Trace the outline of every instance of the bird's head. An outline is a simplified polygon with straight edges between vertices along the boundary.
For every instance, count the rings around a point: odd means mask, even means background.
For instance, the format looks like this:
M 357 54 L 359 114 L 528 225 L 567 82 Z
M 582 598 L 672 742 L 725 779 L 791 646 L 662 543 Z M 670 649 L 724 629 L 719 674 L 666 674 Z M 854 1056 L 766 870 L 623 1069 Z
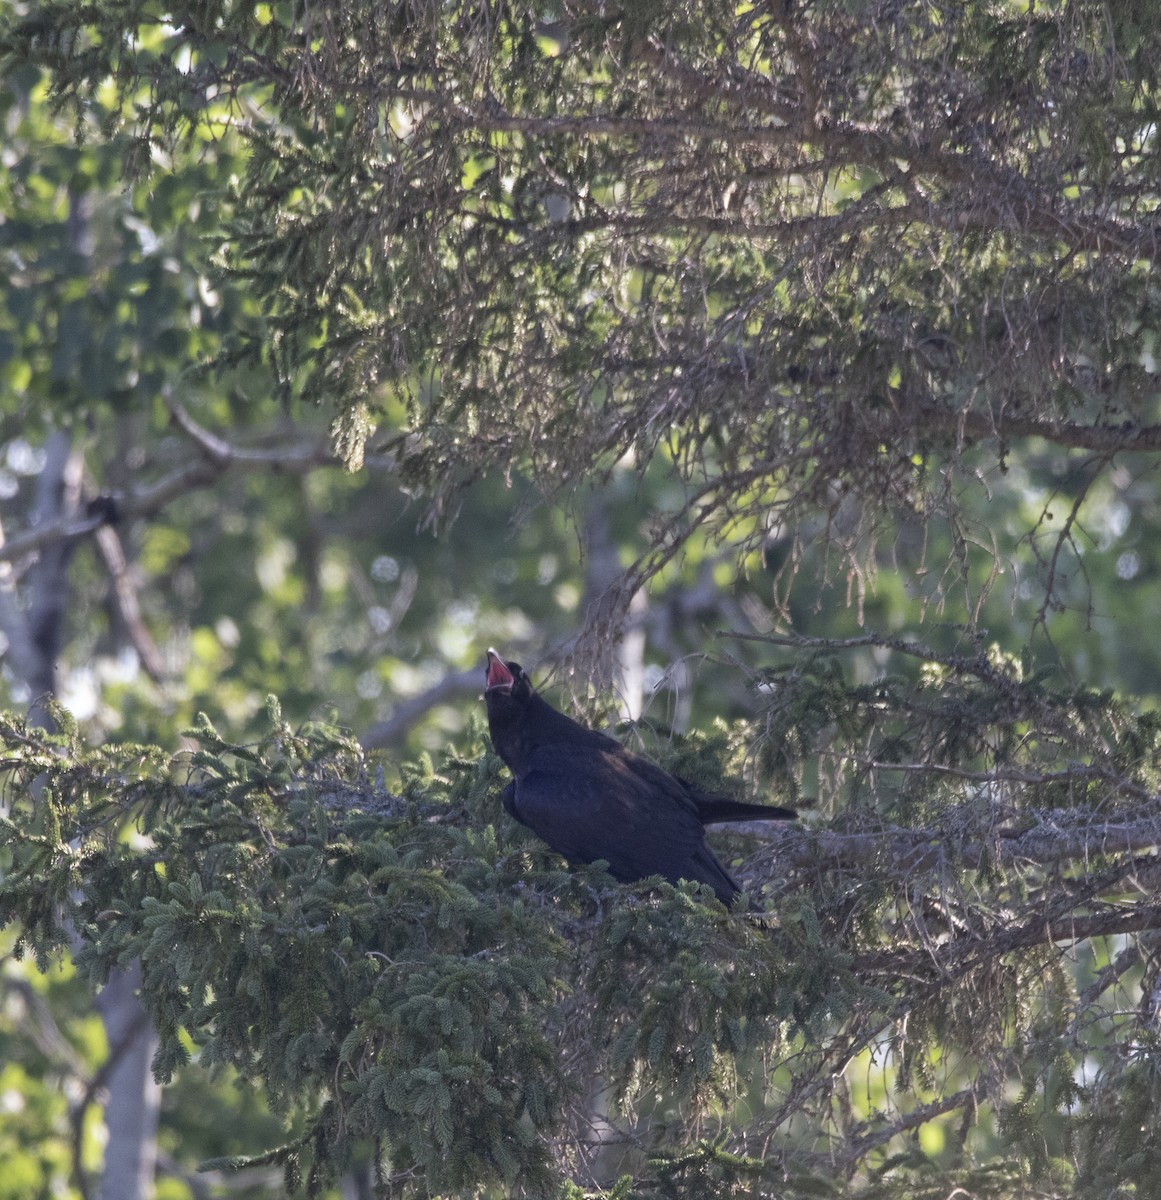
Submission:
M 543 706 L 542 702 L 538 705 L 535 691 L 522 667 L 518 663 L 505 661 L 494 649 L 488 648 L 486 658 L 485 701 L 492 740 L 496 751 L 514 773 L 519 773 L 528 751 L 530 738 L 533 734 L 534 721 L 530 721 L 530 710 Z
M 503 660 L 495 649 L 489 648 L 486 653 L 486 667 L 485 698 L 490 708 L 493 701 L 502 702 L 509 699 L 519 702 L 527 700 L 533 693 L 532 685 L 522 667 L 517 663 Z
M 588 729 L 553 707 L 541 697 L 520 665 L 503 659 L 494 649 L 488 649 L 486 659 L 485 694 L 489 730 L 494 748 L 518 780 L 532 767 L 532 759 L 538 749 L 555 744 L 575 746 L 586 745 L 601 753 L 618 749 L 617 744 L 602 734 Z

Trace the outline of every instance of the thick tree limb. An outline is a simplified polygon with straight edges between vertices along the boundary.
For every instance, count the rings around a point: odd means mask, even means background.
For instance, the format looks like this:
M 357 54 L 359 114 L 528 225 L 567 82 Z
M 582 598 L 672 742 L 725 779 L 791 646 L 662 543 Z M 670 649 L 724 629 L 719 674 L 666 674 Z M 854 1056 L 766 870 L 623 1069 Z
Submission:
M 783 873 L 788 866 L 800 869 L 871 869 L 875 864 L 890 863 L 892 872 L 901 878 L 952 867 L 980 870 L 991 867 L 1006 869 L 1022 866 L 1047 867 L 1112 855 L 1139 855 L 1161 847 L 1161 808 L 1155 807 L 1152 813 L 1143 814 L 1140 820 L 1105 822 L 1086 816 L 1072 822 L 1063 814 L 1038 815 L 1029 829 L 1015 830 L 997 827 L 987 842 L 966 837 L 964 841 L 945 830 L 893 828 L 872 832 L 843 833 L 778 825 L 763 831 L 770 847 L 754 860 L 760 863 L 768 857 L 773 867 Z M 1007 814 L 997 812 L 997 822 L 1003 821 Z
M 1096 913 L 1065 914 L 1056 919 L 1046 916 L 1036 916 L 1020 925 L 1001 927 L 982 936 L 967 935 L 950 939 L 933 947 L 917 946 L 907 949 L 895 949 L 856 955 L 851 968 L 861 977 L 882 975 L 891 978 L 929 973 L 930 966 L 949 979 L 972 969 L 985 960 L 1044 945 L 1082 942 L 1098 937 L 1133 934 L 1161 929 L 1161 905 L 1135 904 Z

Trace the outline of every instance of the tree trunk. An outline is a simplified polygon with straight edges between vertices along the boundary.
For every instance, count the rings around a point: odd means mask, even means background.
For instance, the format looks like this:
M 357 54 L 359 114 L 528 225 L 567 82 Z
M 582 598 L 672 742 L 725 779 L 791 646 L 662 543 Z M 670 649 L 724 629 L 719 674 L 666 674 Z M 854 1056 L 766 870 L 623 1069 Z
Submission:
M 158 1040 L 137 995 L 141 980 L 139 963 L 134 961 L 128 968 L 113 972 L 97 1000 L 97 1007 L 105 1026 L 111 1055 L 116 1059 L 108 1076 L 105 1121 L 108 1137 L 105 1159 L 97 1200 L 141 1200 L 153 1194 L 156 1160 L 156 1134 L 159 1116 L 161 1089 L 152 1076 L 151 1063 Z
M 151 1063 L 157 1041 L 137 994 L 140 981 L 139 965 L 113 972 L 95 1004 L 105 1026 L 112 1063 L 105 1086 L 105 1115 L 108 1137 L 99 1200 L 146 1200 L 153 1192 L 160 1090 L 152 1078 Z M 44 547 L 26 577 L 27 606 L 23 608 L 16 602 L 16 587 L 11 570 L 0 573 L 0 618 L 9 644 L 8 665 L 20 675 L 29 692 L 29 720 L 48 729 L 54 724 L 45 700 L 56 696 L 58 659 L 64 636 L 69 593 L 69 567 L 76 544 L 63 538 Z M 31 521 L 33 526 L 79 515 L 83 462 L 66 431 L 51 432 L 45 443 L 45 463 L 37 482 Z

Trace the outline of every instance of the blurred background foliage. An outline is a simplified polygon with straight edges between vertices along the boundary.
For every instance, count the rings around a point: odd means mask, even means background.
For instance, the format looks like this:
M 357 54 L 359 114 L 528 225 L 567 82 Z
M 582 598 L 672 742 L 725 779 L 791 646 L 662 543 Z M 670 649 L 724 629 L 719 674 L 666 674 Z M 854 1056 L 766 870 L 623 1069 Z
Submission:
M 77 541 L 58 663 L 58 694 L 92 744 L 138 742 L 174 749 L 202 711 L 243 742 L 267 730 L 266 696 L 278 694 L 289 723 L 331 719 L 379 751 L 391 787 L 418 755 L 478 744 L 482 648 L 494 643 L 568 703 L 599 718 L 645 716 L 630 734 L 652 753 L 681 755 L 680 733 L 700 729 L 753 787 L 836 805 L 805 739 L 795 760 L 752 753 L 742 738 L 767 722 L 772 683 L 797 669 L 794 651 L 729 635 L 788 634 L 825 639 L 916 633 L 938 653 L 987 645 L 1055 670 L 1059 685 L 1113 690 L 1147 713 L 1161 691 L 1161 653 L 1155 643 L 1161 504 L 1156 455 L 1131 446 L 1114 454 L 1044 436 L 913 446 L 923 412 L 907 399 L 918 378 L 956 411 L 992 353 L 1022 405 L 1039 387 L 1048 419 L 1140 428 L 1155 420 L 1152 266 L 1071 247 L 1018 252 L 1008 230 L 956 246 L 979 270 L 958 276 L 935 235 L 901 257 L 856 226 L 836 226 L 833 261 L 812 242 L 781 255 L 757 238 L 726 243 L 690 197 L 713 190 L 720 220 L 763 180 L 750 151 L 692 152 L 660 183 L 634 175 L 629 201 L 614 186 L 625 140 L 549 141 L 536 157 L 504 116 L 575 93 L 570 50 L 602 46 L 588 98 L 636 77 L 660 70 L 670 106 L 681 80 L 631 48 L 660 17 L 649 4 L 579 14 L 570 30 L 548 6 L 512 16 L 489 84 L 507 107 L 454 150 L 455 122 L 414 152 L 433 156 L 462 220 L 442 243 L 436 195 L 367 157 L 407 164 L 405 128 L 423 114 L 401 97 L 369 116 L 327 78 L 359 34 L 417 21 L 409 6 L 337 6 L 351 27 L 316 35 L 316 76 L 276 69 L 301 12 L 292 4 L 140 6 L 131 55 L 79 64 L 91 13 L 13 4 L 0 97 L 0 512 L 9 541 L 34 533 L 48 437 L 64 429 L 83 459 L 82 506 L 132 492 L 142 505 L 116 524 L 136 617 L 96 542 Z M 957 25 L 956 53 L 972 64 L 975 134 L 1005 148 L 1046 118 L 1024 91 L 1027 44 L 1043 46 L 1038 79 L 1071 143 L 1047 147 L 1075 166 L 1057 179 L 1078 204 L 1134 165 L 1154 205 L 1152 134 L 1125 149 L 1124 128 L 1147 128 L 1157 94 L 1139 5 L 1110 5 L 1128 85 L 1100 74 L 1095 5 L 1053 5 L 1042 27 L 1032 5 L 987 5 Z M 78 1180 L 100 1165 L 103 1131 L 93 1104 L 107 1047 L 88 992 L 64 960 L 42 976 L 5 946 L 0 1026 L 0 1196 L 80 1195 Z M 785 507 L 796 476 L 745 476 L 760 401 L 716 360 L 682 358 L 695 333 L 717 351 L 737 296 L 754 295 L 796 313 L 785 329 L 756 304 L 740 324 L 821 411 L 840 373 L 857 418 L 894 410 L 900 445 L 874 439 L 849 452 L 877 463 L 864 493 L 817 491 L 803 508 Z M 278 1194 L 269 1175 L 197 1177 L 193 1165 L 272 1143 L 282 1130 L 251 1085 L 183 1070 L 164 1095 L 161 1198 Z M 963 316 L 991 293 L 1024 297 L 1041 272 L 1060 289 L 1014 325 L 1054 315 L 1044 339 L 1071 333 L 1065 364 L 1019 360 Z M 864 212 L 869 197 L 904 188 L 886 150 L 880 163 L 837 170 L 818 186 L 831 216 Z M 905 128 L 927 102 L 917 85 L 904 101 L 886 72 L 878 89 L 826 98 L 838 116 L 876 105 L 885 129 Z M 864 76 L 895 28 L 884 5 L 810 6 L 822 40 L 841 9 L 875 35 L 843 68 Z M 1036 1140 L 1033 1091 L 974 1127 L 979 1162 L 1009 1139 Z M 867 1118 L 896 1082 L 867 1048 L 849 1065 L 851 1121 Z M 667 16 L 711 60 L 745 5 Z M 959 1113 L 919 1125 L 913 1191 L 958 1138 Z M 843 659 L 852 685 L 919 669 L 870 642 Z M 600 599 L 642 558 L 651 572 L 619 622 L 600 623 Z M 692 519 L 707 462 L 735 475 L 714 521 Z M 610 212 L 642 219 L 631 258 L 597 238 Z M 659 404 L 656 430 L 629 430 L 620 390 Z M 1116 949 L 1098 944 L 1078 952 L 1077 988 L 1109 969 Z M 488 58 L 480 30 L 436 26 L 475 64 Z M 6 658 L 0 677 L 5 708 L 35 698 Z M 655 310 L 671 322 L 647 356 L 632 329 Z M 1007 1165 L 962 1182 L 982 1194 L 1011 1194 Z M 712 1188 L 719 1164 L 709 1151 L 673 1170 Z M 620 655 L 616 673 L 576 637 L 586 623 Z M 680 227 L 676 243 L 649 224 L 663 190 Z M 204 460 L 207 472 L 154 503 L 146 493 Z M 926 1103 L 935 1062 L 908 1064 L 916 1103 Z M 681 390 L 670 354 L 699 398 L 684 428 Z M 661 1092 L 640 1102 L 677 1121 L 678 1101 Z M 1069 1062 L 1045 1067 L 1068 1106 Z M 828 363 L 827 320 L 851 331 Z M 365 244 L 366 258 L 344 257 L 336 230 Z M 14 555 L 4 587 L 19 590 L 27 559 Z M 1048 1137 L 1041 1148 L 1048 1179 L 1062 1150 Z M 814 187 L 790 175 L 780 204 Z M 114 5 L 97 5 L 98 23 L 129 19 Z M 447 357 L 438 371 L 420 352 L 434 342 Z M 1011 152 L 1036 182 L 1032 152 Z M 214 438 L 236 453 L 215 465 Z M 756 1083 L 739 1103 L 764 1105 Z

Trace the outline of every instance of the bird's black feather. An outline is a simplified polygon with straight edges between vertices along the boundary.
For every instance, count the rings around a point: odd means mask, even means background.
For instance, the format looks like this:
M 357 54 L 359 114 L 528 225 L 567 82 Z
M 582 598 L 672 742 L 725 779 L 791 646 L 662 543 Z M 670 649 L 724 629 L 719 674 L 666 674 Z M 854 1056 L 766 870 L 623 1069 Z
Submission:
M 625 883 L 657 874 L 676 884 L 680 878 L 708 884 L 723 903 L 729 905 L 740 889 L 705 843 L 704 826 L 713 823 L 794 818 L 792 810 L 746 803 L 703 792 L 599 732 L 590 730 L 549 706 L 535 691 L 521 667 L 488 650 L 485 696 L 493 745 L 515 777 L 503 792 L 504 808 L 573 864 L 605 860 L 613 877 Z

